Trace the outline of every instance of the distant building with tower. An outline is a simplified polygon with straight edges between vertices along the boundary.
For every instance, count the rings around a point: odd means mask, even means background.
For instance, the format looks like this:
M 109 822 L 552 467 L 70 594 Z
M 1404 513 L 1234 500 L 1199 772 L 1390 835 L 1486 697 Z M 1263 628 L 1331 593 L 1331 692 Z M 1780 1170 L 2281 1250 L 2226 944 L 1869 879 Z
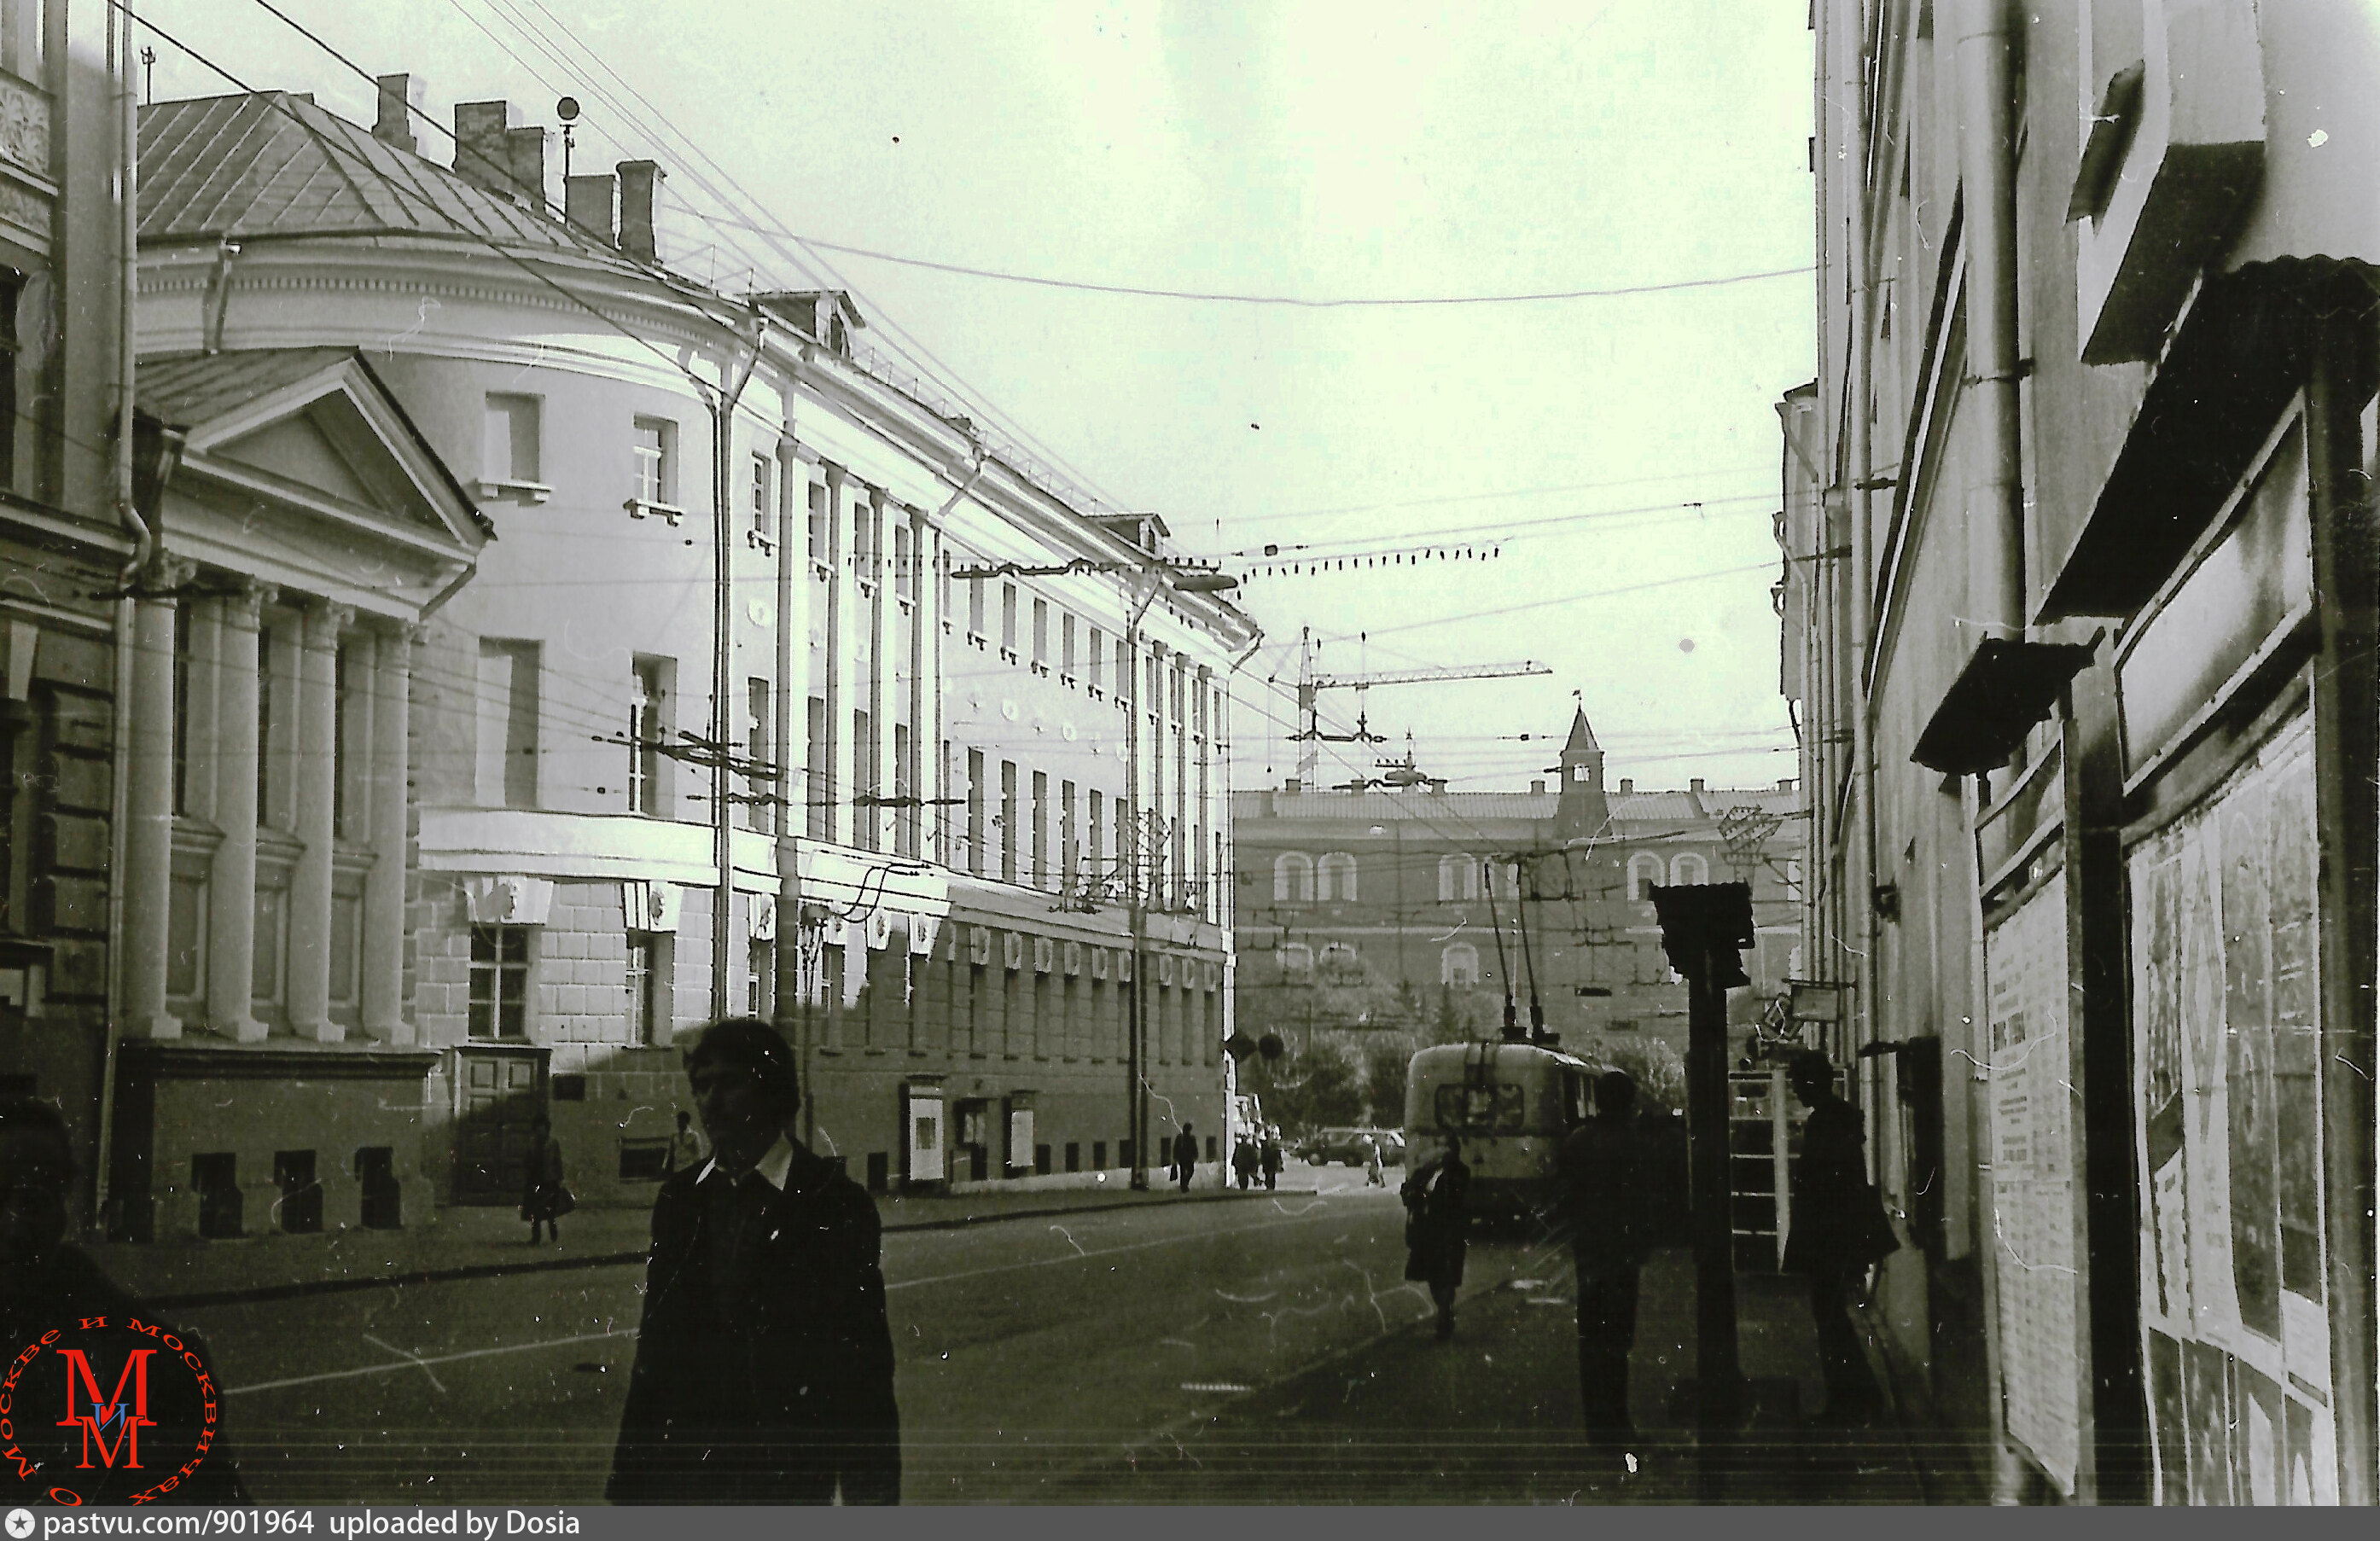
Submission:
M 1232 794 L 1232 834 L 1239 859 L 1236 940 L 1242 989 L 1358 962 L 1370 977 L 1436 1000 L 1441 989 L 1472 1003 L 1484 994 L 1490 1025 L 1500 1020 L 1508 980 L 1520 1025 L 1530 1025 L 1533 1000 L 1547 1029 L 1572 1049 L 1657 1037 L 1683 1054 L 1687 992 L 1667 965 L 1648 894 L 1652 885 L 1745 880 L 1752 885 L 1758 943 L 1743 961 L 1755 984 L 1733 1007 L 1748 1023 L 1800 967 L 1799 790 L 1791 779 L 1751 790 L 1710 788 L 1698 777 L 1682 790 L 1640 790 L 1632 777 L 1607 786 L 1605 754 L 1582 707 L 1572 720 L 1552 787 L 1536 779 L 1524 791 L 1451 792 L 1446 781 L 1416 776 L 1411 784 L 1323 790 L 1292 778 L 1277 788 Z

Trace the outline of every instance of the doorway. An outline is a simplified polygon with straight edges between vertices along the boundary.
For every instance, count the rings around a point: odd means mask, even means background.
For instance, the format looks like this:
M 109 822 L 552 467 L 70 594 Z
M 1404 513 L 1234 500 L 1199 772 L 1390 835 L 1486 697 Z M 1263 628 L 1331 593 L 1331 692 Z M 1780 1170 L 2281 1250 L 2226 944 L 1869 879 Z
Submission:
M 546 1052 L 540 1049 L 476 1046 L 458 1050 L 458 1102 L 456 1124 L 455 1200 L 457 1204 L 512 1204 L 525 1192 L 531 1154 L 531 1124 L 545 1107 Z

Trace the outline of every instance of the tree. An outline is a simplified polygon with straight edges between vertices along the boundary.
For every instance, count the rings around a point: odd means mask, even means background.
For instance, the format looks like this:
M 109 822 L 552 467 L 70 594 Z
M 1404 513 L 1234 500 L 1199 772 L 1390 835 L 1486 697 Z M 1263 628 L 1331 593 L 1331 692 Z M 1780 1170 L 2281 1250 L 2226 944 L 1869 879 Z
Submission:
M 1646 1115 L 1665 1117 L 1684 1106 L 1686 1088 L 1685 1070 L 1682 1058 L 1669 1043 L 1657 1037 L 1600 1038 L 1589 1052 L 1614 1068 L 1625 1071 L 1635 1084 L 1637 1105 Z
M 1376 1044 L 1367 1050 L 1365 1062 L 1365 1093 L 1371 1121 L 1378 1125 L 1394 1127 L 1402 1125 L 1408 1081 L 1410 1048 L 1402 1039 L 1393 1043 Z

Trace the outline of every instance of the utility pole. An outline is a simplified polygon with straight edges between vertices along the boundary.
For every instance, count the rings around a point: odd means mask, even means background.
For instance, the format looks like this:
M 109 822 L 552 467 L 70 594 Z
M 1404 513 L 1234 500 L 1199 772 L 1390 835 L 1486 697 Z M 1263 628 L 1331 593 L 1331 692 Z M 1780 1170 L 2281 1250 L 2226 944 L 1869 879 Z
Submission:
M 1708 1435 L 1731 1427 L 1742 1410 L 1743 1389 L 1738 1350 L 1731 1218 L 1726 990 L 1749 983 L 1739 954 L 1755 941 L 1749 886 L 1738 883 L 1653 887 L 1652 895 L 1670 965 L 1686 977 L 1689 989 L 1687 1084 L 1692 1200 L 1696 1268 L 1698 1425 Z

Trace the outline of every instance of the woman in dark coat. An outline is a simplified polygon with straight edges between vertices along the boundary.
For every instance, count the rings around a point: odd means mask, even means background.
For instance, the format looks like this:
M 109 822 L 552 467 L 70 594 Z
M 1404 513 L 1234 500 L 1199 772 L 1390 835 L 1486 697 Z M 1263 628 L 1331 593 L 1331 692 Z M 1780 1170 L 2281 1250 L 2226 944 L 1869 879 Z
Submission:
M 562 1152 L 558 1140 L 552 1135 L 549 1120 L 540 1113 L 531 1125 L 531 1150 L 525 1191 L 520 1213 L 531 1225 L 530 1245 L 538 1244 L 541 1224 L 549 1232 L 552 1241 L 559 1244 L 558 1219 L 573 1207 L 566 1190 Z
M 1882 1401 L 1849 1310 L 1866 1268 L 1892 1250 L 1892 1238 L 1877 1235 L 1881 1211 L 1868 1182 L 1864 1155 L 1864 1134 L 1858 1111 L 1835 1093 L 1833 1068 L 1824 1053 L 1809 1051 L 1796 1055 L 1788 1068 L 1788 1082 L 1795 1097 L 1809 1110 L 1791 1178 L 1789 1232 L 1781 1269 L 1807 1276 L 1827 1394 L 1826 1422 L 1856 1422 L 1874 1415 Z
M 1449 1135 L 1442 1154 L 1431 1157 L 1414 1171 L 1402 1186 L 1401 1195 L 1408 1213 L 1406 1234 L 1409 1255 L 1404 1276 L 1408 1281 L 1426 1283 L 1438 1308 L 1437 1337 L 1441 1342 L 1451 1338 L 1454 1327 L 1453 1304 L 1462 1280 L 1467 1244 L 1467 1193 L 1472 1172 L 1461 1158 L 1458 1138 Z

